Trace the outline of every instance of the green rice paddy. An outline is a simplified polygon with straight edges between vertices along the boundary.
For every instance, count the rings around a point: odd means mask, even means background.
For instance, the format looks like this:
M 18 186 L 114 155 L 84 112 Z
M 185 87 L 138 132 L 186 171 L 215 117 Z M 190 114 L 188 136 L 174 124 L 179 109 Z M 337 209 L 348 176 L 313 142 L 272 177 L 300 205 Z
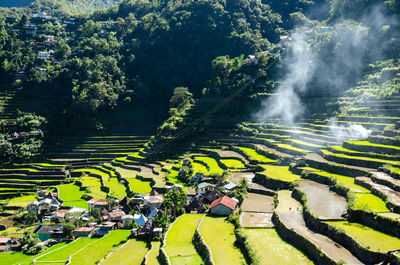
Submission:
M 167 234 L 165 250 L 170 259 L 171 264 L 181 265 L 179 264 L 203 264 L 202 259 L 196 251 L 192 243 L 193 237 L 198 224 L 203 215 L 199 214 L 186 214 L 179 217 L 173 224 Z
M 212 253 L 213 261 L 217 264 L 246 264 L 245 260 L 242 254 L 238 248 L 233 244 L 236 240 L 234 232 L 234 225 L 226 221 L 224 217 L 212 217 L 206 216 L 203 220 L 200 228 L 200 232 L 206 243 L 210 248 Z
M 400 239 L 396 237 L 388 235 L 378 231 L 371 228 L 357 223 L 353 223 L 346 221 L 331 221 L 327 223 L 345 231 L 345 233 L 352 237 L 363 246 L 375 251 L 385 252 L 393 250 L 400 249 Z

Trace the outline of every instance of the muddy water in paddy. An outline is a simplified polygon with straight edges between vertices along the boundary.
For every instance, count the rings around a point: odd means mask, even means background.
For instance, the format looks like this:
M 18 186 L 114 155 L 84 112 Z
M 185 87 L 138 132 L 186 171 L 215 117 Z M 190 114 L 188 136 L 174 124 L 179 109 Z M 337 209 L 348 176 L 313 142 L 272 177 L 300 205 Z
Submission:
M 326 219 L 341 219 L 343 214 L 346 213 L 347 203 L 345 198 L 334 193 L 335 192 L 330 191 L 328 186 L 311 181 L 302 181 L 299 186 L 300 190 L 306 193 L 307 197 L 307 201 L 308 205 L 312 212 L 321 218 Z

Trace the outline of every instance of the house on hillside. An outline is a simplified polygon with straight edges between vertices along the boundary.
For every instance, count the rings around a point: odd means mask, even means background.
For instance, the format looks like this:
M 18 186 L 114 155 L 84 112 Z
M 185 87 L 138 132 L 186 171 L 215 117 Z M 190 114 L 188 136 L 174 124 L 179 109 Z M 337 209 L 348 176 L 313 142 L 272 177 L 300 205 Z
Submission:
M 130 215 L 126 215 L 121 218 L 124 229 L 125 228 L 129 227 L 134 221 L 135 220 L 133 215 L 129 214 Z
M 105 199 L 100 199 L 92 198 L 88 202 L 87 201 L 89 210 L 100 209 L 105 209 L 107 207 L 108 203 L 109 202 Z
M 137 225 L 141 226 L 145 225 L 145 223 L 149 220 L 142 214 L 135 214 L 134 216 L 134 220 Z
M 124 212 L 120 210 L 115 210 L 117 211 L 109 212 L 108 215 L 108 220 L 114 222 L 121 222 L 122 217 L 126 215 L 125 212 Z
M 144 197 L 144 205 L 145 207 L 149 207 L 151 209 L 155 208 L 159 209 L 160 208 L 162 203 L 164 199 L 161 195 L 157 196 L 148 196 Z
M 246 63 L 248 64 L 252 64 L 256 65 L 258 64 L 258 60 L 256 56 L 254 55 L 248 55 L 248 57 L 246 59 Z
M 33 232 L 36 233 L 41 241 L 45 241 L 50 239 L 54 239 L 59 240 L 63 238 L 63 228 L 61 224 L 58 224 L 54 225 L 41 225 Z
M 204 174 L 200 173 L 196 173 L 191 179 L 191 183 L 195 183 L 200 182 L 204 179 Z
M 224 196 L 220 198 L 212 202 L 212 203 L 209 208 L 211 213 L 216 215 L 227 216 L 231 214 L 236 208 L 238 202 L 235 200 L 227 196 Z
M 11 245 L 12 245 L 11 241 L 11 237 L 0 237 L 0 252 L 9 252 L 11 249 Z
M 30 203 L 27 206 L 27 211 L 29 212 L 33 211 L 31 212 L 38 212 L 39 208 L 39 203 L 38 201 L 34 201 Z
M 91 237 L 93 232 L 95 231 L 95 228 L 93 227 L 78 227 L 80 228 L 76 228 L 73 232 L 73 234 L 75 238 L 84 237 Z
M 198 193 L 202 195 L 206 194 L 207 192 L 212 190 L 214 189 L 214 185 L 207 182 L 203 182 L 198 185 Z
M 231 182 L 225 185 L 224 186 L 225 189 L 230 192 L 231 191 L 237 188 L 238 186 L 235 184 Z

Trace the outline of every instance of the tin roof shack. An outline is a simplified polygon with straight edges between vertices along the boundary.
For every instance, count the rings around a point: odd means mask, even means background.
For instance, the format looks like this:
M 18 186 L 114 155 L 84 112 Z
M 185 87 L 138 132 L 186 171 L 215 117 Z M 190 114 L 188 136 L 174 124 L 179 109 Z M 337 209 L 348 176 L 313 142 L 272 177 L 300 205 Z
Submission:
M 45 241 L 50 239 L 54 239 L 59 240 L 63 238 L 63 229 L 62 224 L 58 224 L 54 225 L 41 225 L 33 232 L 39 235 L 38 236 L 41 241 Z
M 208 192 L 213 190 L 215 186 L 212 184 L 205 182 L 198 184 L 198 193 L 203 195 L 207 193 Z
M 223 216 L 227 216 L 231 214 L 236 208 L 237 204 L 237 201 L 227 196 L 224 196 L 220 198 L 212 202 L 212 203 L 210 206 L 210 210 L 211 214 Z

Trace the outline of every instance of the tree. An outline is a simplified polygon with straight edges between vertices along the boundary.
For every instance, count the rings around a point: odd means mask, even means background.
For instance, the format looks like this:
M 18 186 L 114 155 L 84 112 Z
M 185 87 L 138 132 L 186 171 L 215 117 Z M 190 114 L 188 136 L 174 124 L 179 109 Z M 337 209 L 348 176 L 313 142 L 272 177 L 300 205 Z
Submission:
M 190 93 L 188 88 L 186 87 L 176 87 L 174 90 L 173 95 L 170 100 L 170 106 L 171 108 L 175 108 L 179 110 L 187 104 L 193 103 L 193 97 L 192 93 Z
M 162 208 L 166 210 L 166 211 L 170 211 L 173 216 L 177 216 L 183 213 L 184 211 L 184 206 L 186 201 L 186 197 L 187 197 L 184 191 L 179 189 L 172 189 L 165 195 L 164 200 L 162 206 Z
M 76 228 L 73 223 L 63 223 L 63 233 L 65 237 L 70 239 L 73 238 L 73 232 L 75 229 Z

